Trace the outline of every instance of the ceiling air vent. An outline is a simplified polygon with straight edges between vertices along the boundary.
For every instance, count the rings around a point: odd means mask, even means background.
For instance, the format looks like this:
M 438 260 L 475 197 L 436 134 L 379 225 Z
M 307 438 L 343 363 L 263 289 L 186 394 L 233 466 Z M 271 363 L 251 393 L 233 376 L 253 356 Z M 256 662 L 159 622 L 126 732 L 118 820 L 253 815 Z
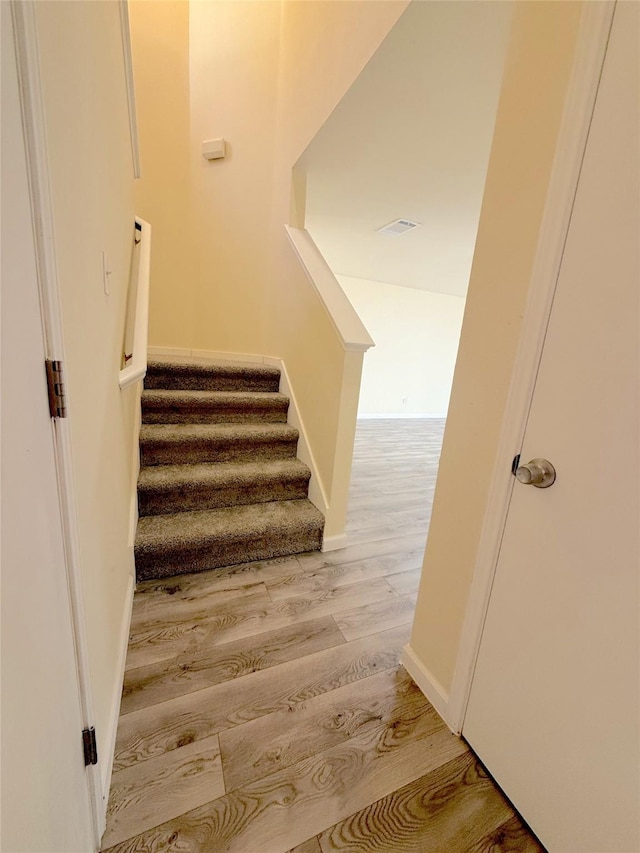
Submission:
M 420 223 L 415 222 L 405 219 L 398 219 L 376 230 L 381 233 L 396 235 L 402 234 L 412 230 L 420 226 Z

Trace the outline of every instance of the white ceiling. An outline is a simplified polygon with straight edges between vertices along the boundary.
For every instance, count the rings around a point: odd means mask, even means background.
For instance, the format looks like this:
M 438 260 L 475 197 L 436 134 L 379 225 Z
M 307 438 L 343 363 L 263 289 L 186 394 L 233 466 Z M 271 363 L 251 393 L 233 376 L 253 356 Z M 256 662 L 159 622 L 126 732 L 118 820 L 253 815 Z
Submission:
M 496 111 L 513 3 L 493 0 L 414 0 L 302 156 L 301 163 L 307 171 L 307 227 L 335 273 L 437 292 L 465 295 L 468 283 Z M 422 226 L 399 236 L 375 233 L 379 228 L 398 218 L 416 220 Z

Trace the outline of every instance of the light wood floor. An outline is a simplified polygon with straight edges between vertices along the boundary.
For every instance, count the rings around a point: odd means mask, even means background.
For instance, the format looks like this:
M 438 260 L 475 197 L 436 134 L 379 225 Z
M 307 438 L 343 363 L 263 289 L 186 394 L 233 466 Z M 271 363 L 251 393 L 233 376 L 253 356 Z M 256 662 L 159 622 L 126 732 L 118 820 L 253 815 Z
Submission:
M 138 851 L 187 853 L 328 853 L 332 851 L 391 853 L 538 853 L 542 851 L 466 745 L 450 733 L 398 662 L 402 646 L 408 642 L 444 426 L 440 420 L 373 420 L 358 423 L 346 549 L 325 554 L 315 553 L 142 584 L 136 594 L 104 847 L 114 853 Z

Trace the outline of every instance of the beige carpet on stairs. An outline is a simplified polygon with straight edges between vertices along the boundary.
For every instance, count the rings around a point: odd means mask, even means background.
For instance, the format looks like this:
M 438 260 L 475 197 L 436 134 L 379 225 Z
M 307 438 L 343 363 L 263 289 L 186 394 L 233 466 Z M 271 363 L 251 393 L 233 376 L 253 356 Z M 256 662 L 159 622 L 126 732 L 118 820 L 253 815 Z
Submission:
M 229 363 L 150 361 L 142 397 L 141 469 L 138 487 L 139 519 L 135 546 L 136 574 L 139 581 L 321 549 L 324 517 L 307 498 L 310 471 L 296 456 L 298 431 L 286 423 L 289 400 L 279 392 L 279 370 L 263 365 Z

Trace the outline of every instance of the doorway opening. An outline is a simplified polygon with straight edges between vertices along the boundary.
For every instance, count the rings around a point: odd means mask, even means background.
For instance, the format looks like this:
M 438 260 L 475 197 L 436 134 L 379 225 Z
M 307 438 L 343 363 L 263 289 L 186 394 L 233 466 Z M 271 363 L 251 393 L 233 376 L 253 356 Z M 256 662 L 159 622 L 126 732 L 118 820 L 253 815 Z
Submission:
M 364 542 L 367 537 L 400 536 L 418 529 L 426 540 L 479 220 L 514 4 L 412 2 L 302 156 L 295 169 L 306 178 L 305 225 L 377 345 L 364 356 L 347 530 L 349 544 Z M 420 570 L 410 565 L 417 586 Z

